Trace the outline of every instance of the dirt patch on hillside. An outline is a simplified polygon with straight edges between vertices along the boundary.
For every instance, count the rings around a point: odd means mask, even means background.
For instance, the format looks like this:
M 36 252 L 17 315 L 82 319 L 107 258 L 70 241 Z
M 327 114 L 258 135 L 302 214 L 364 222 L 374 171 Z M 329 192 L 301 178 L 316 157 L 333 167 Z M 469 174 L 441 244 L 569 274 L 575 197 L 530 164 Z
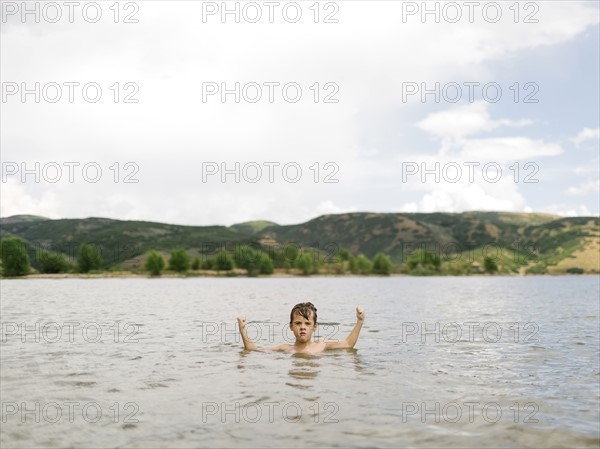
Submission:
M 562 260 L 556 265 L 547 267 L 550 273 L 557 272 L 564 272 L 570 268 L 582 268 L 587 273 L 600 273 L 600 236 L 596 236 L 592 237 L 584 238 L 582 249 L 574 252 L 571 257 L 568 257 Z

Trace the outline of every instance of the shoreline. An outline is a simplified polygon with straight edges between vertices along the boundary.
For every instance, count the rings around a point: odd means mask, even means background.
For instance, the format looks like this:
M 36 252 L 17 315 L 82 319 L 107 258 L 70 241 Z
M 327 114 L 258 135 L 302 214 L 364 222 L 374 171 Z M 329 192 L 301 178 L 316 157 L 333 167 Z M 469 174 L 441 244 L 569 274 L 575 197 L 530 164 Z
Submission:
M 122 271 L 123 272 L 83 273 L 62 273 L 50 274 L 34 273 L 23 276 L 0 276 L 0 280 L 37 279 L 184 279 L 207 278 L 258 278 L 262 279 L 275 278 L 378 278 L 405 277 L 518 277 L 541 276 L 555 277 L 556 276 L 598 276 L 598 273 L 584 273 L 580 274 L 560 273 L 529 274 L 513 273 L 499 273 L 493 274 L 475 273 L 456 275 L 444 274 L 418 275 L 414 275 L 403 273 L 395 273 L 388 275 L 381 275 L 371 274 L 367 275 L 353 274 L 342 274 L 324 273 L 312 274 L 307 276 L 299 274 L 288 273 L 282 272 L 269 275 L 249 276 L 245 273 L 239 273 L 224 272 L 223 274 L 215 272 L 206 272 L 181 274 L 175 273 L 164 273 L 159 276 L 153 276 L 146 274 Z

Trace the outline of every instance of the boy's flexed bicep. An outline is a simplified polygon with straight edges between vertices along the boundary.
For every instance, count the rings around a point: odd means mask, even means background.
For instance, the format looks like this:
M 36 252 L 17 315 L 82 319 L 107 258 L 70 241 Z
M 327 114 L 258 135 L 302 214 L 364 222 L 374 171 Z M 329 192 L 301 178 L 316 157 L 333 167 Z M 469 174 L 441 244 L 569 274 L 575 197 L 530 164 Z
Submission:
M 325 340 L 325 349 L 340 349 L 353 348 L 356 343 L 365 318 L 365 313 L 363 308 L 357 305 L 356 309 L 356 313 L 357 321 L 353 329 L 346 339 L 337 341 L 335 340 Z
M 344 349 L 353 348 L 351 347 L 346 339 L 342 340 L 324 340 L 326 350 L 333 349 Z
M 246 319 L 245 315 L 239 315 L 237 318 L 240 334 L 242 338 L 243 343 L 246 350 L 273 351 L 284 351 L 289 350 L 289 344 L 284 344 L 280 345 L 271 347 L 258 347 L 255 343 L 251 341 L 247 335 L 246 328 Z
M 239 315 L 237 318 L 240 334 L 242 338 L 243 343 L 246 350 L 254 350 L 258 349 L 256 345 L 248 338 L 246 330 L 246 319 L 245 315 Z

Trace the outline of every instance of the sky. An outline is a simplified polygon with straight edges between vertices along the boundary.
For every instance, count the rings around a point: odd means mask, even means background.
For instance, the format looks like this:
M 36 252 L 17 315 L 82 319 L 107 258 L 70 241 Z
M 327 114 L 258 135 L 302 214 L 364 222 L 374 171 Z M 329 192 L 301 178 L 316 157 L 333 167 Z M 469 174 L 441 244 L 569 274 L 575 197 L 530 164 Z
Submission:
M 260 218 L 282 224 L 300 223 L 324 214 L 352 212 L 459 212 L 477 210 L 547 213 L 566 216 L 598 216 L 600 199 L 599 7 L 597 2 L 403 2 L 399 1 L 199 2 L 188 1 L 82 2 L 75 6 L 59 2 L 3 2 L 0 34 L 2 99 L 0 105 L 1 217 L 27 213 L 52 218 L 101 217 L 192 225 L 227 225 Z

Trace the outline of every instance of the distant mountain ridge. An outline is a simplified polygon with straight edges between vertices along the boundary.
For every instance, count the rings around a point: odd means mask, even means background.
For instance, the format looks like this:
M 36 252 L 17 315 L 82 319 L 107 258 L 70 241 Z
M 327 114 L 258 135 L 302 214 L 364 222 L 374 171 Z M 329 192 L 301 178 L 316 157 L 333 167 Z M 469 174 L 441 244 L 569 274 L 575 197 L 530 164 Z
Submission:
M 561 217 L 543 214 L 534 214 L 530 215 L 498 212 L 467 212 L 458 214 L 446 213 L 352 213 L 321 216 L 302 224 L 294 225 L 267 227 L 257 235 L 268 236 L 278 241 L 292 241 L 312 246 L 312 242 L 334 242 L 356 253 L 361 252 L 370 257 L 380 251 L 394 256 L 401 244 L 416 244 L 447 245 L 453 243 L 464 244 L 465 247 L 482 245 L 493 242 L 501 246 L 508 246 L 527 234 L 526 229 L 560 220 Z
M 242 233 L 249 234 L 253 235 L 258 233 L 266 228 L 274 226 L 280 226 L 275 223 L 270 221 L 260 220 L 255 221 L 250 221 L 232 225 L 230 228 L 234 230 Z
M 0 225 L 15 223 L 23 222 L 42 221 L 50 220 L 49 218 L 40 216 L 30 215 L 17 215 L 13 216 L 4 218 L 0 218 Z
M 0 237 L 16 236 L 22 239 L 30 250 L 42 247 L 62 252 L 74 258 L 77 245 L 84 243 L 94 243 L 101 247 L 107 267 L 116 266 L 144 254 L 151 249 L 166 253 L 175 248 L 184 248 L 194 255 L 213 253 L 219 248 L 230 249 L 240 244 L 267 245 L 281 245 L 292 244 L 320 249 L 328 252 L 347 247 L 355 256 L 361 253 L 371 258 L 378 252 L 387 253 L 396 264 L 405 261 L 408 253 L 419 248 L 446 253 L 485 248 L 490 251 L 497 247 L 507 252 L 522 251 L 527 255 L 537 254 L 543 264 L 564 268 L 584 265 L 587 272 L 600 271 L 600 221 L 599 217 L 561 217 L 547 214 L 494 212 L 434 213 L 373 213 L 363 212 L 320 216 L 307 222 L 294 225 L 280 225 L 266 221 L 254 221 L 225 226 L 188 226 L 142 221 L 127 221 L 102 218 L 70 219 L 48 219 L 43 217 L 20 215 L 0 219 Z

